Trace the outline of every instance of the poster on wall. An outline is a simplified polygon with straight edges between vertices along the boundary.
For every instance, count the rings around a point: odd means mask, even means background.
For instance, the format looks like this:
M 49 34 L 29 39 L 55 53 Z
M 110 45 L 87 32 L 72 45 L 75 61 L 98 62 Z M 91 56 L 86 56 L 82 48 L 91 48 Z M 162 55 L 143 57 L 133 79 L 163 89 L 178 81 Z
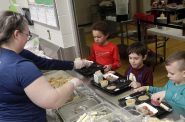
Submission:
M 35 21 L 38 21 L 38 15 L 37 13 L 38 9 L 37 11 L 37 6 L 33 5 L 30 5 L 29 8 L 30 9 L 31 19 Z
M 52 27 L 59 28 L 58 21 L 58 19 L 56 11 L 55 4 L 54 0 L 28 0 L 31 16 L 31 19 L 42 24 L 45 24 Z
M 42 6 L 39 6 L 38 9 L 38 22 L 46 24 L 46 7 Z
M 47 7 L 46 12 L 46 16 L 47 24 L 53 26 L 57 26 L 57 24 L 55 18 L 56 20 L 55 15 L 54 8 L 52 7 Z

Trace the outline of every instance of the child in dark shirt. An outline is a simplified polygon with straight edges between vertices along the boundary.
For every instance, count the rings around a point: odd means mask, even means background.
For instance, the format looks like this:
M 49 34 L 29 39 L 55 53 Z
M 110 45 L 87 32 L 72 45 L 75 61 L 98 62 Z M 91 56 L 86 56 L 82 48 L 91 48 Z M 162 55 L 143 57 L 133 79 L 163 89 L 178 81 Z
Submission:
M 152 68 L 149 67 L 144 64 L 145 59 L 146 61 L 147 55 L 148 50 L 146 46 L 146 45 L 143 44 L 139 42 L 136 42 L 129 46 L 127 52 L 128 50 L 128 54 L 130 66 L 128 68 L 125 72 L 124 76 L 128 77 L 126 78 L 132 81 L 130 85 L 133 88 L 137 88 L 141 86 L 148 85 L 153 86 L 153 73 Z

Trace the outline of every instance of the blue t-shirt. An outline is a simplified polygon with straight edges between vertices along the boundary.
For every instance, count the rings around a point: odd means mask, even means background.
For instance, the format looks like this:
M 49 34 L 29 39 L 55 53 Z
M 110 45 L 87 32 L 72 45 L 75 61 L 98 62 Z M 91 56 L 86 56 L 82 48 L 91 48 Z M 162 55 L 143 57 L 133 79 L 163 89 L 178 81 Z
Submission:
M 34 81 L 41 76 L 42 76 L 42 74 L 36 66 L 31 62 L 27 59 L 25 59 L 11 50 L 0 48 L 0 122 L 46 122 L 46 114 L 45 109 L 42 108 L 36 105 L 29 99 L 25 93 L 24 89 Z

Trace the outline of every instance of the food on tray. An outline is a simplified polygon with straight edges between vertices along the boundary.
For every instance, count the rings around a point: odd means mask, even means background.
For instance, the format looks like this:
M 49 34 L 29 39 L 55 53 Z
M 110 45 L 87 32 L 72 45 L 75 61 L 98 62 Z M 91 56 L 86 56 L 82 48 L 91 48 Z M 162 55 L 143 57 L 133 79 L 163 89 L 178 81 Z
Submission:
M 139 105 L 136 107 L 137 110 L 145 115 L 153 116 L 154 115 L 158 112 L 158 110 L 150 105 L 146 103 L 143 103 Z
M 112 75 L 109 75 L 105 78 L 110 81 L 111 81 L 115 79 Z
M 66 102 L 71 102 L 79 99 L 81 97 L 79 96 L 75 96 L 74 94 L 72 95 L 71 95 L 70 99 Z
M 111 90 L 113 90 L 117 87 L 115 85 L 111 85 L 106 87 L 108 88 L 106 89 Z
M 107 115 L 107 113 L 106 112 L 102 112 L 92 111 L 93 112 L 85 113 L 79 117 L 79 119 L 75 122 L 94 122 L 99 119 Z
M 104 78 L 109 81 L 114 81 L 118 79 L 119 77 L 115 75 L 110 73 L 106 73 L 105 75 L 104 73 Z
M 146 115 L 150 115 L 151 116 L 155 114 L 151 111 L 150 110 L 147 106 L 142 106 L 142 107 L 138 109 L 138 111 L 144 113 Z
M 143 95 L 137 98 L 139 99 L 137 100 L 141 101 L 145 101 L 149 99 L 149 96 L 147 95 Z
M 62 77 L 55 78 L 53 77 L 49 79 L 49 83 L 50 83 L 52 87 L 57 88 L 61 86 L 67 82 L 67 79 L 65 79 Z
M 101 80 L 100 83 L 101 87 L 105 87 L 108 86 L 108 81 L 106 80 Z
M 61 86 L 73 78 L 71 75 L 64 71 L 60 70 L 58 71 L 53 71 L 45 74 L 46 78 L 47 78 L 49 83 L 50 83 L 52 87 L 57 88 Z
M 101 71 L 99 70 L 95 72 L 94 75 L 94 81 L 97 83 L 101 83 L 99 82 L 103 80 L 103 75 Z
M 136 101 L 135 99 L 128 99 L 125 101 L 127 106 L 134 106 Z
M 129 80 L 134 81 L 132 82 L 136 82 L 136 78 L 134 74 L 132 73 L 130 73 L 129 76 Z

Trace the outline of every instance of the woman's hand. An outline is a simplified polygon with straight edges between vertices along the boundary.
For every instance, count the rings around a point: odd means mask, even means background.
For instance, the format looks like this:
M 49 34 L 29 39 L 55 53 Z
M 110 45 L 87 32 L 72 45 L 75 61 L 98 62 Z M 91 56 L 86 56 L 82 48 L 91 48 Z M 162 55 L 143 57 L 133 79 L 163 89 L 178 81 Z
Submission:
M 75 58 L 74 65 L 75 70 L 76 69 L 80 69 L 84 67 L 90 67 L 88 66 L 92 65 L 93 61 L 91 61 L 84 59 L 77 58 L 76 60 Z
M 74 89 L 75 88 L 83 83 L 83 81 L 81 81 L 81 80 L 77 78 L 74 78 L 68 81 L 70 82 L 68 83 L 72 83 L 74 85 Z

